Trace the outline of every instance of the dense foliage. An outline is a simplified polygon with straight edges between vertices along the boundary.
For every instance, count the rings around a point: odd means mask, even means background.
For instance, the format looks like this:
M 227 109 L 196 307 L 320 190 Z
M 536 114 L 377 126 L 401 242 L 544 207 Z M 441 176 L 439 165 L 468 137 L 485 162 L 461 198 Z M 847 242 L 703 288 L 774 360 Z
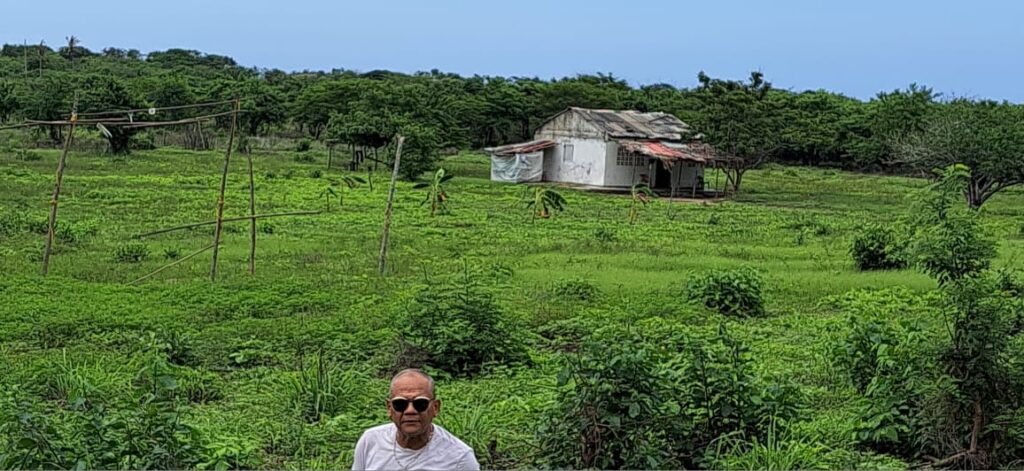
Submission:
M 526 77 L 461 76 L 437 71 L 404 74 L 378 70 L 362 73 L 343 69 L 295 72 L 243 67 L 227 57 L 180 49 L 142 53 L 108 47 L 97 54 L 78 44 L 74 56 L 43 46 L 4 45 L 0 52 L 0 123 L 24 119 L 56 119 L 69 114 L 76 89 L 80 92 L 78 110 L 92 111 L 215 101 L 238 96 L 246 97 L 241 127 L 245 134 L 301 135 L 370 148 L 386 146 L 396 134 L 405 134 L 408 154 L 402 175 L 410 181 L 434 166 L 438 153 L 448 149 L 475 148 L 527 140 L 542 121 L 569 106 L 668 112 L 688 122 L 721 150 L 740 159 L 740 171 L 732 184 L 739 189 L 744 171 L 770 160 L 863 169 L 927 170 L 963 162 L 974 169 L 968 194 L 972 206 L 979 206 L 994 193 L 1022 181 L 1020 158 L 1024 144 L 1019 124 L 1024 114 L 1017 105 L 959 100 L 944 104 L 929 88 L 913 85 L 863 101 L 822 90 L 797 92 L 772 87 L 759 72 L 744 81 L 717 79 L 700 72 L 697 87 L 690 89 L 655 83 L 634 88 L 615 76 L 602 74 L 548 80 Z M 116 153 L 127 152 L 133 134 L 112 129 L 108 148 Z M 191 129 L 189 141 L 205 149 L 208 138 L 201 129 Z M 195 116 L 195 110 L 168 111 L 161 119 Z M 60 142 L 61 130 L 53 127 L 48 134 L 54 143 Z M 217 126 L 227 128 L 229 120 L 221 119 Z

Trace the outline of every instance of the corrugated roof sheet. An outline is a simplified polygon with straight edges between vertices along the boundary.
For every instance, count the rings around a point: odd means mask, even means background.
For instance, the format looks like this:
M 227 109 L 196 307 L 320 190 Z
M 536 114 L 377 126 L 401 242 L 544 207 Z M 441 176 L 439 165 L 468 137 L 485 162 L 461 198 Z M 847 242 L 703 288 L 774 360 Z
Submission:
M 613 138 L 624 138 L 680 141 L 691 137 L 692 131 L 688 125 L 672 115 L 660 112 L 619 111 L 581 108 L 569 108 L 573 111 L 580 113 L 586 120 L 599 128 Z
M 484 150 L 494 155 L 501 155 L 499 156 L 531 153 L 555 146 L 557 142 L 550 140 L 535 140 L 527 142 L 512 144 L 497 147 L 487 148 Z

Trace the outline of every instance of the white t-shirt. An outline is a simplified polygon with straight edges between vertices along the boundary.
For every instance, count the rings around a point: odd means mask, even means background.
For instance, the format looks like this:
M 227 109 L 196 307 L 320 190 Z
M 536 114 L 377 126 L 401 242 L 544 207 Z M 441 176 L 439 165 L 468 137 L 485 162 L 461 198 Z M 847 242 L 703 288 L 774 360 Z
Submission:
M 396 426 L 392 423 L 371 428 L 364 432 L 357 443 L 352 467 L 352 471 L 377 470 L 458 470 L 478 471 L 480 467 L 471 448 L 439 425 L 434 424 L 433 435 L 427 445 L 418 450 L 412 450 L 401 447 L 396 441 Z

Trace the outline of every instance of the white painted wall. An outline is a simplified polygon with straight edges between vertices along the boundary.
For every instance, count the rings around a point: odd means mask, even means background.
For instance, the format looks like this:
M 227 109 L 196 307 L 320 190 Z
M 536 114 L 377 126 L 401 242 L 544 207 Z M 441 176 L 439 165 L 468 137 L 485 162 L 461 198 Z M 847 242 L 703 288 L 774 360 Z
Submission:
M 635 166 L 626 166 L 618 165 L 617 161 L 618 145 L 616 142 L 612 141 L 607 144 L 607 152 L 605 158 L 605 165 L 604 186 L 629 188 L 634 184 L 641 181 L 641 176 L 650 173 L 648 165 L 645 163 Z M 646 157 L 641 161 L 646 163 Z
M 606 143 L 600 139 L 568 138 L 564 137 L 555 140 L 559 143 L 551 148 L 546 150 L 544 156 L 544 180 L 548 181 L 572 183 L 586 185 L 603 185 L 606 162 Z M 573 148 L 572 157 L 570 161 L 565 160 L 565 144 L 571 144 Z

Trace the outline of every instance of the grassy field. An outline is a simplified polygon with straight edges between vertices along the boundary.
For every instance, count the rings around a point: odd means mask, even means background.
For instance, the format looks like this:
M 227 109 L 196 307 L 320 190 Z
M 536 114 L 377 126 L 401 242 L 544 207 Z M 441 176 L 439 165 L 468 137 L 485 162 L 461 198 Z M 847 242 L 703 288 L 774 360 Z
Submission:
M 57 152 L 37 151 L 41 159 L 28 161 L 0 154 L 0 389 L 8 392 L 0 408 L 6 419 L 30 411 L 62 424 L 73 420 L 77 399 L 113 403 L 137 390 L 149 350 L 176 351 L 182 356 L 179 382 L 188 387 L 192 404 L 182 420 L 200 433 L 212 468 L 219 459 L 231 466 L 276 468 L 349 467 L 354 443 L 364 428 L 387 420 L 382 403 L 395 350 L 395 325 L 418 287 L 450 277 L 484 277 L 495 285 L 499 302 L 530 331 L 532 367 L 495 368 L 473 379 L 443 378 L 438 391 L 446 405 L 438 421 L 473 445 L 485 466 L 531 466 L 537 422 L 555 396 L 556 353 L 538 333 L 559 320 L 585 318 L 611 324 L 665 318 L 700 329 L 715 329 L 722 317 L 686 302 L 683 287 L 692 275 L 714 269 L 751 266 L 766 276 L 767 317 L 727 321 L 732 331 L 751 348 L 758 376 L 796 382 L 808 397 L 807 419 L 795 428 L 834 457 L 834 467 L 903 467 L 908 463 L 856 449 L 850 442 L 853 390 L 828 362 L 829 345 L 845 328 L 842 294 L 857 290 L 881 290 L 925 296 L 936 288 L 933 280 L 915 271 L 858 272 L 848 256 L 852 236 L 864 223 L 892 221 L 906 211 L 907 198 L 924 180 L 864 175 L 819 169 L 771 167 L 748 174 L 744 194 L 732 200 L 697 203 L 656 201 L 644 209 L 637 224 L 628 224 L 629 197 L 562 190 L 569 208 L 547 220 L 533 220 L 521 201 L 524 187 L 489 182 L 487 158 L 470 154 L 451 157 L 443 165 L 456 176 L 449 184 L 451 214 L 432 218 L 421 204 L 423 193 L 402 182 L 397 191 L 388 277 L 376 274 L 388 174 L 372 175 L 373 185 L 348 190 L 321 215 L 261 220 L 255 277 L 247 274 L 248 222 L 227 224 L 217 283 L 209 283 L 210 254 L 201 255 L 132 286 L 131 281 L 212 242 L 211 226 L 150 237 L 142 242 L 148 255 L 138 264 L 116 257 L 139 249 L 134 234 L 213 218 L 222 154 L 166 149 L 136 153 L 128 159 L 72 154 L 60 204 L 60 235 L 48 278 L 37 275 Z M 325 209 L 324 188 L 343 173 L 325 169 L 323 155 L 304 164 L 285 153 L 255 156 L 258 213 Z M 294 409 L 295 385 L 318 351 L 345 374 L 336 381 L 345 404 L 328 417 L 312 423 Z M 996 196 L 982 209 L 987 224 L 1000 241 L 997 266 L 1020 266 L 1024 250 L 1024 192 L 1018 189 Z M 225 207 L 227 216 L 246 215 L 248 191 L 244 158 L 233 159 Z M 557 297 L 552 287 L 579 279 L 599 288 L 597 298 L 573 301 Z M 23 433 L 23 428 L 0 428 L 0 434 Z

